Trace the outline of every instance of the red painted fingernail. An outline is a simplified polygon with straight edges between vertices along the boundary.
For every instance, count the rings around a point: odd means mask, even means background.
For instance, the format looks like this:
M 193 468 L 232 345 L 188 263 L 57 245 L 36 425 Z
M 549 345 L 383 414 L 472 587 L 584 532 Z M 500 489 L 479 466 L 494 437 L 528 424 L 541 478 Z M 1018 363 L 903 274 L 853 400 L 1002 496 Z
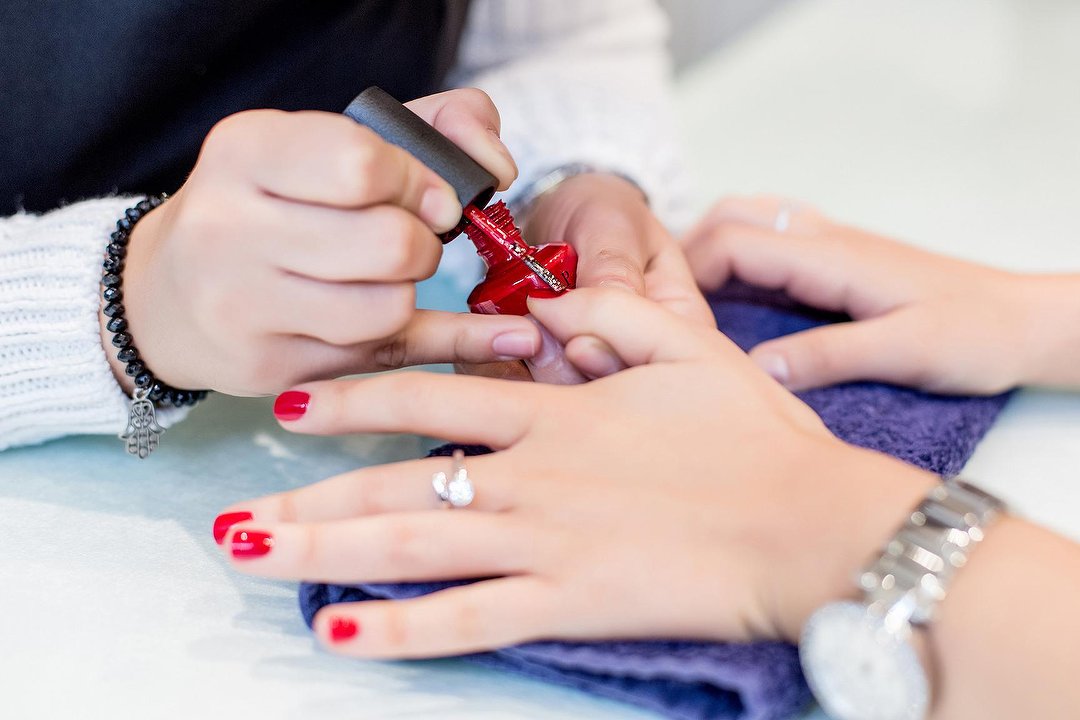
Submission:
M 330 622 L 329 631 L 331 641 L 336 643 L 347 641 L 357 635 L 359 631 L 359 627 L 356 621 L 350 618 L 344 617 L 333 617 Z
M 294 421 L 302 417 L 307 410 L 310 399 L 310 394 L 302 391 L 286 391 L 277 397 L 274 404 L 274 415 L 278 420 L 287 421 Z
M 217 544 L 221 545 L 230 527 L 238 523 L 253 519 L 252 513 L 245 511 L 240 511 L 220 514 L 214 521 L 213 526 L 213 535 Z
M 271 534 L 266 532 L 242 530 L 234 534 L 231 541 L 231 552 L 234 558 L 252 558 L 266 555 L 273 548 L 274 540 Z

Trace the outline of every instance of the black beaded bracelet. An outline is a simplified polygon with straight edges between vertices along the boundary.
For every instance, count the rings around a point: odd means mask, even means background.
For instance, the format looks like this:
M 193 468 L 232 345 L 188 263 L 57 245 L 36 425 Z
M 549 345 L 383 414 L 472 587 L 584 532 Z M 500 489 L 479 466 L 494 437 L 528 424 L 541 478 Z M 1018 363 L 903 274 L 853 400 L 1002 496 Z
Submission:
M 125 365 L 125 373 L 133 379 L 135 388 L 128 426 L 120 437 L 128 441 L 128 452 L 145 458 L 157 445 L 157 436 L 162 432 L 154 417 L 153 405 L 182 407 L 193 405 L 206 397 L 209 391 L 178 389 L 158 380 L 141 358 L 129 332 L 123 302 L 122 277 L 130 234 L 138 221 L 165 201 L 168 195 L 162 194 L 149 197 L 126 210 L 123 217 L 118 220 L 115 231 L 111 233 L 103 263 L 102 296 L 106 304 L 102 311 L 108 318 L 106 329 L 112 334 L 111 343 L 117 350 L 116 358 Z

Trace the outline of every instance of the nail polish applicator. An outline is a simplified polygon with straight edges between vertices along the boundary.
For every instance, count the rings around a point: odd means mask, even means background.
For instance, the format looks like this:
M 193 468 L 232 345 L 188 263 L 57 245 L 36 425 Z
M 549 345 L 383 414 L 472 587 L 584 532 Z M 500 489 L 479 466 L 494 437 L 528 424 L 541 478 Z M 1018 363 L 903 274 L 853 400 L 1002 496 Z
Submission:
M 570 245 L 561 242 L 529 247 L 504 201 L 489 204 L 498 186 L 498 180 L 449 139 L 379 87 L 370 87 L 354 99 L 344 112 L 346 116 L 376 132 L 381 138 L 406 150 L 449 183 L 454 189 L 463 208 L 462 218 L 455 228 L 440 238 L 446 244 L 463 232 L 473 243 L 487 267 L 486 278 L 474 288 L 467 301 L 471 311 L 476 313 L 527 315 L 527 297 L 555 297 L 575 287 L 577 255 Z

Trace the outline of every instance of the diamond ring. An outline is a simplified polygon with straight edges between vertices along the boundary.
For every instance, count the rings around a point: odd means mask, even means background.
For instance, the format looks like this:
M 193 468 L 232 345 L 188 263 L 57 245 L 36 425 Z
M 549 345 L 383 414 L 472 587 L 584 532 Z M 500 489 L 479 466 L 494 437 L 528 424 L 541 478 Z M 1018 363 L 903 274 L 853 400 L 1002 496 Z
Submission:
M 434 491 L 445 508 L 461 508 L 469 506 L 475 497 L 475 490 L 464 465 L 464 452 L 459 449 L 454 451 L 452 458 L 453 462 L 453 467 L 450 475 L 442 471 L 434 472 L 431 480 Z

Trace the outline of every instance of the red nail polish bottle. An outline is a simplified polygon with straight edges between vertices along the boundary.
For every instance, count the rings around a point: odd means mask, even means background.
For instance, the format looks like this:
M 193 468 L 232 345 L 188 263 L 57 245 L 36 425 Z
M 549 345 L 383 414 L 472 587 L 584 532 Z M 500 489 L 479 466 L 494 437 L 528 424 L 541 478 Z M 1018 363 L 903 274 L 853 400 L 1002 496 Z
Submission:
M 577 254 L 571 245 L 556 243 L 533 247 L 525 243 L 505 203 L 500 201 L 482 211 L 472 205 L 465 207 L 465 216 L 469 222 L 465 227 L 465 232 L 488 267 L 485 279 L 475 287 L 468 299 L 469 307 L 474 313 L 528 315 L 526 299 L 530 297 L 555 297 L 576 285 Z
M 498 180 L 452 142 L 380 88 L 371 87 L 359 95 L 344 111 L 345 115 L 375 131 L 380 137 L 406 150 L 446 180 L 454 189 L 463 208 L 463 217 L 458 226 L 441 238 L 447 243 L 464 230 L 489 268 L 486 276 L 467 299 L 473 313 L 527 315 L 526 297 L 553 297 L 575 287 L 577 256 L 571 245 L 553 244 L 536 247 L 526 245 L 505 203 L 499 202 L 487 207 L 498 185 Z

